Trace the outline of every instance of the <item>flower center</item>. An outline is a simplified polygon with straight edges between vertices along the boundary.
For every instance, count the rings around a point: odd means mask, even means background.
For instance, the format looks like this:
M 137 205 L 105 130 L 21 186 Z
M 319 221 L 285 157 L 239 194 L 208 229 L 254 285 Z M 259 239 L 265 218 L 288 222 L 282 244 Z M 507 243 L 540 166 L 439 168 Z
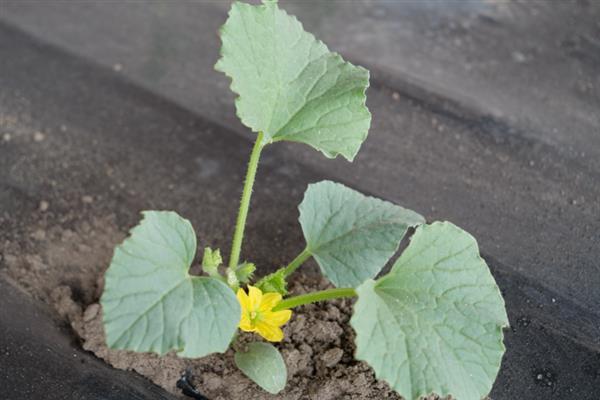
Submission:
M 251 321 L 254 322 L 259 318 L 259 313 L 256 311 L 250 311 L 249 316 Z

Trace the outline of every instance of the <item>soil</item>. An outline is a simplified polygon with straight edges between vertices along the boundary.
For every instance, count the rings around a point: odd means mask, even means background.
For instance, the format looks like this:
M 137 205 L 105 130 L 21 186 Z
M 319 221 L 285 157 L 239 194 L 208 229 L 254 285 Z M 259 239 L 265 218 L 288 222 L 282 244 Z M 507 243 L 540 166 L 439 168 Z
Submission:
M 171 353 L 162 357 L 153 354 L 114 350 L 106 348 L 102 322 L 102 309 L 96 302 L 84 309 L 73 300 L 70 288 L 66 286 L 58 286 L 52 293 L 53 303 L 61 315 L 67 319 L 82 341 L 83 348 L 92 352 L 116 368 L 135 371 L 174 394 L 186 399 L 175 385 L 184 370 L 190 370 L 195 384 L 201 393 L 213 400 L 250 398 L 255 399 L 316 399 L 323 400 L 346 399 L 402 399 L 383 382 L 378 382 L 369 366 L 353 359 L 353 331 L 349 324 L 352 301 L 343 299 L 298 308 L 292 319 L 284 328 L 285 338 L 278 346 L 283 355 L 288 369 L 288 382 L 285 390 L 276 396 L 266 393 L 248 379 L 238 370 L 233 361 L 233 349 L 224 354 L 216 354 L 199 359 L 182 359 Z M 292 292 L 297 293 L 329 287 L 325 279 L 300 275 L 291 285 Z M 242 334 L 239 344 L 260 339 L 251 334 Z
M 117 369 L 133 370 L 182 399 L 186 398 L 175 385 L 185 370 L 191 370 L 194 383 L 203 394 L 212 400 L 248 398 L 257 399 L 402 399 L 384 383 L 377 381 L 372 370 L 365 363 L 354 360 L 353 331 L 349 324 L 353 300 L 344 299 L 296 308 L 292 319 L 284 328 L 285 338 L 278 346 L 284 357 L 288 370 L 288 383 L 285 390 L 276 396 L 266 393 L 243 375 L 234 364 L 232 349 L 224 354 L 216 354 L 199 359 L 182 359 L 171 353 L 161 357 L 154 354 L 112 350 L 106 347 L 102 321 L 102 310 L 98 302 L 103 286 L 102 274 L 109 264 L 114 246 L 125 237 L 117 225 L 114 215 L 102 218 L 92 218 L 90 222 L 70 222 L 70 229 L 48 224 L 44 218 L 38 219 L 36 227 L 26 235 L 27 239 L 19 241 L 6 240 L 3 244 L 5 269 L 1 272 L 43 303 L 50 304 L 57 314 L 58 322 L 70 325 L 81 346 Z M 290 284 L 290 291 L 296 294 L 329 287 L 328 282 L 322 277 L 300 274 Z M 240 342 L 261 339 L 251 334 L 243 334 Z M 47 211 L 37 210 L 41 214 Z

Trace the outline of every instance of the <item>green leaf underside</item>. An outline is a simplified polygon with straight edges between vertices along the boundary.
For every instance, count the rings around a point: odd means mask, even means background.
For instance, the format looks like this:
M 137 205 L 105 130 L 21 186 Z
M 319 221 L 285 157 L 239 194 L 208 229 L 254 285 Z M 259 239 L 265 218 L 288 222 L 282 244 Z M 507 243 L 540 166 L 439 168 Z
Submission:
M 304 31 L 300 22 L 294 17 L 279 9 L 275 2 L 257 6 L 237 2 L 232 5 L 227 21 L 221 30 L 222 47 L 220 59 L 214 67 L 232 79 L 231 89 L 240 96 L 236 100 L 237 114 L 243 123 L 254 131 L 264 133 L 266 142 L 283 140 L 305 143 L 324 153 L 328 157 L 332 158 L 340 154 L 350 161 L 354 158 L 367 135 L 372 117 L 365 105 L 365 92 L 369 84 L 369 74 L 367 70 L 344 61 L 338 54 L 330 52 L 325 45 L 311 34 Z
M 323 181 L 309 186 L 299 207 L 300 213 L 300 221 L 308 249 L 320 267 L 325 276 L 337 287 L 357 287 L 366 280 L 377 275 L 397 250 L 400 243 L 408 228 L 425 222 L 423 217 L 412 211 L 388 202 L 364 195 L 341 184 L 328 181 Z
M 215 352 L 225 352 L 237 328 L 240 316 L 240 307 L 232 290 L 217 279 L 205 277 L 193 277 L 187 274 L 196 252 L 196 236 L 190 223 L 173 212 L 161 211 L 144 211 L 142 222 L 131 230 L 131 235 L 116 249 L 110 266 L 105 276 L 105 288 L 101 300 L 107 343 L 111 348 L 132 350 L 140 352 L 154 352 L 162 355 L 171 350 L 177 350 L 181 357 L 200 357 Z
M 443 397 L 450 394 L 458 400 L 479 400 L 489 393 L 499 369 L 504 349 L 502 328 L 509 325 L 502 296 L 485 262 L 480 256 L 476 241 L 471 235 L 447 221 L 418 227 L 408 247 L 394 265 L 390 273 L 376 281 L 368 280 L 357 289 L 358 297 L 351 323 L 356 333 L 356 358 L 368 362 L 373 368 L 378 378 L 387 381 L 393 389 L 409 400 L 435 393 Z
M 269 393 L 276 394 L 285 388 L 287 377 L 287 371 L 283 358 L 278 350 L 270 344 L 261 342 L 254 342 L 249 344 L 246 352 L 236 352 L 234 357 L 236 365 L 245 375 Z

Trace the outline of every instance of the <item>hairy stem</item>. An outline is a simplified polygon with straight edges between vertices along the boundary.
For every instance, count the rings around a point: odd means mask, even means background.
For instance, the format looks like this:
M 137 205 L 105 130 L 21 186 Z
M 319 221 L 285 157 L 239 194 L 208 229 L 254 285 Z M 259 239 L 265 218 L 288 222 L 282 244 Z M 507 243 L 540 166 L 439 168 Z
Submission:
M 356 291 L 352 288 L 335 288 L 321 291 L 313 292 L 293 297 L 288 298 L 280 302 L 277 306 L 272 309 L 276 311 L 293 308 L 298 306 L 332 299 L 357 296 Z
M 261 152 L 264 146 L 263 139 L 263 133 L 259 131 L 250 158 L 247 171 L 239 209 L 235 229 L 230 257 L 229 260 L 229 268 L 233 269 L 238 266 L 246 221 L 250 203 L 251 196 Z
M 289 276 L 309 258 L 312 256 L 312 255 L 306 247 L 289 265 L 285 267 L 284 272 L 285 277 Z

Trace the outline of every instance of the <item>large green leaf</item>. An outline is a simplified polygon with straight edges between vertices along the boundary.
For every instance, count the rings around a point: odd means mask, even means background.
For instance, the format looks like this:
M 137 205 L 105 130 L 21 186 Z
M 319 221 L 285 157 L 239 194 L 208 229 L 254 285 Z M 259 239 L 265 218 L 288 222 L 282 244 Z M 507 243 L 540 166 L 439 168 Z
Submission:
M 418 227 L 409 245 L 394 265 L 391 272 L 377 281 L 369 280 L 357 289 L 358 297 L 351 323 L 356 333 L 356 357 L 369 363 L 375 371 L 377 377 L 388 382 L 392 388 L 408 399 L 415 399 L 433 393 L 445 396 L 450 394 L 460 400 L 479 400 L 490 391 L 499 369 L 504 349 L 502 328 L 509 325 L 502 296 L 484 260 L 480 257 L 476 241 L 471 235 L 450 223 L 437 223 Z
M 252 342 L 247 347 L 247 351 L 243 352 L 236 352 L 234 357 L 236 365 L 246 376 L 252 380 L 269 393 L 276 394 L 282 390 L 285 386 L 287 378 L 287 371 L 283 358 L 277 349 L 270 344 L 262 342 Z
M 130 236 L 116 249 L 110 266 L 105 275 L 105 287 L 101 300 L 107 344 L 113 348 L 162 354 L 175 349 L 183 357 L 200 357 L 213 352 L 223 352 L 227 349 L 237 327 L 240 316 L 240 307 L 232 290 L 218 279 L 203 277 L 191 277 L 188 272 L 196 251 L 196 238 L 191 223 L 173 212 L 159 211 L 146 211 L 140 224 L 133 228 Z
M 237 113 L 242 122 L 256 132 L 263 131 L 266 142 L 283 140 L 307 143 L 332 158 L 340 154 L 349 160 L 353 159 L 367 135 L 372 117 L 365 105 L 365 92 L 369 82 L 369 71 L 344 61 L 338 54 L 330 52 L 326 46 L 311 34 L 304 31 L 300 22 L 294 17 L 279 9 L 275 1 L 256 6 L 237 2 L 232 5 L 227 21 L 221 30 L 222 47 L 221 57 L 214 68 L 223 72 L 232 79 L 231 89 L 240 96 L 236 99 Z
M 377 275 L 396 251 L 408 228 L 425 222 L 421 215 L 388 202 L 364 195 L 341 184 L 328 181 L 323 181 L 309 186 L 299 207 L 300 213 L 300 222 L 307 244 L 307 248 L 319 265 L 324 274 L 336 287 L 357 287 L 366 280 Z

